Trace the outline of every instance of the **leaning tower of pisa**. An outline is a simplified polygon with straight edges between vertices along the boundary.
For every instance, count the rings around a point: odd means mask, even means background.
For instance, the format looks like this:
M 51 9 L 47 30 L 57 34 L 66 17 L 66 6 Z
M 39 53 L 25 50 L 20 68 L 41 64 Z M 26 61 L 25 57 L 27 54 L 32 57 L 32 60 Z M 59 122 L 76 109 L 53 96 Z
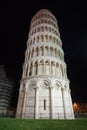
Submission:
M 59 27 L 58 29 L 57 21 L 55 17 L 50 11 L 46 9 L 41 9 L 43 10 L 38 11 L 31 21 L 30 30 L 28 35 L 27 46 L 25 53 L 25 60 L 23 66 L 23 71 L 22 78 L 20 82 L 19 96 L 18 101 L 16 117 L 21 118 L 45 119 L 74 119 L 74 115 L 73 111 L 71 95 L 70 92 L 69 81 L 67 77 L 66 67 L 66 63 L 64 61 L 64 53 L 62 47 L 62 42 L 60 38 Z

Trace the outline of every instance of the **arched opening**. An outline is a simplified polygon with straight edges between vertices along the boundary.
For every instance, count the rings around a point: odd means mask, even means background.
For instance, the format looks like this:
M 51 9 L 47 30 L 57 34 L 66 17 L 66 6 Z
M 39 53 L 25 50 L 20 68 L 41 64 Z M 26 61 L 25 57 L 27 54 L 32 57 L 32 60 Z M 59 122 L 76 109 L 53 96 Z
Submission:
M 40 55 L 39 54 L 39 50 L 37 46 L 36 48 L 36 56 Z
M 44 51 L 45 56 L 48 56 L 48 47 L 46 45 Z
M 37 43 L 39 43 L 39 36 L 37 36 Z
M 52 60 L 51 65 L 51 74 L 54 75 L 55 75 L 55 64 Z
M 41 26 L 41 31 L 44 32 L 44 28 L 45 27 Z
M 25 105 L 26 105 L 25 109 L 25 113 L 24 113 L 26 118 L 35 118 L 35 114 L 36 104 L 36 93 L 34 87 L 36 86 L 35 82 L 30 82 L 27 89 L 26 100 Z
M 50 96 L 49 85 L 48 81 L 44 81 L 40 82 L 39 86 L 40 84 L 39 93 L 39 100 L 40 98 L 39 107 L 39 113 L 40 117 L 38 117 L 43 119 L 44 118 L 50 118 L 50 103 L 51 105 L 50 100 Z
M 45 74 L 49 75 L 50 71 L 50 65 L 48 60 L 46 61 L 45 62 Z
M 44 36 L 42 34 L 41 36 L 41 42 L 45 41 L 44 40 Z
M 56 75 L 58 75 L 59 71 L 58 72 L 59 68 L 59 64 L 57 63 L 56 63 Z
M 39 63 L 39 74 L 43 75 L 44 73 L 44 63 L 42 59 Z
M 48 42 L 48 35 L 45 35 L 45 41 Z
M 29 76 L 32 76 L 32 64 L 33 66 L 32 62 L 30 65 L 30 69 Z
M 52 42 L 52 36 L 50 34 L 49 38 L 49 42 Z
M 42 45 L 40 48 L 40 56 L 43 56 L 44 54 L 44 50 Z
M 37 60 L 34 64 L 34 74 L 37 75 L 38 73 L 38 65 Z
M 33 59 L 34 53 L 34 47 L 32 50 L 31 56 Z

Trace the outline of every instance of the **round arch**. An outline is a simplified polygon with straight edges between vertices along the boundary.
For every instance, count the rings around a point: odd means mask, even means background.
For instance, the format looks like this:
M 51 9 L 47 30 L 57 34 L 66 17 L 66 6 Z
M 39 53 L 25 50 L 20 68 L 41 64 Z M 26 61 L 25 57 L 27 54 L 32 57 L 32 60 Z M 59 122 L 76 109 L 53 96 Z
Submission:
M 47 87 L 50 87 L 51 85 L 51 81 L 48 79 L 43 79 L 38 82 L 38 86 L 40 86 L 40 84 L 45 83 Z
M 56 80 L 53 80 L 52 85 L 53 86 L 57 85 L 59 87 L 57 88 L 62 88 L 63 86 L 60 81 Z

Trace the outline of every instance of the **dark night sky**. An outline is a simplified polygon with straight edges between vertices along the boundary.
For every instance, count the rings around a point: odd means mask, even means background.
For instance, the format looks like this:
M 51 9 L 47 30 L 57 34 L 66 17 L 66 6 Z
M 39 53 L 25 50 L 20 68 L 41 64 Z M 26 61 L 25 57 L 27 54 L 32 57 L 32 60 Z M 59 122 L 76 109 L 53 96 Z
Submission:
M 22 65 L 24 61 L 24 55 L 26 47 L 26 43 L 30 25 L 30 21 L 37 11 L 43 8 L 45 8 L 49 10 L 54 14 L 58 21 L 59 31 L 60 29 L 61 38 L 63 45 L 63 49 L 65 53 L 65 62 L 67 63 L 67 67 L 68 77 L 70 81 L 70 85 L 73 102 L 87 102 L 87 82 L 86 84 L 87 78 L 87 28 L 87 10 L 86 3 L 84 3 L 84 0 L 82 2 L 73 0 L 36 0 L 38 1 L 32 0 L 30 4 L 29 1 L 31 0 L 27 1 L 29 2 L 25 1 L 18 2 L 8 1 L 0 3 L 0 64 L 4 64 L 7 74 L 8 77 L 14 80 L 17 84 L 15 88 L 16 91 L 18 91 L 19 83 L 21 78 L 22 72 Z

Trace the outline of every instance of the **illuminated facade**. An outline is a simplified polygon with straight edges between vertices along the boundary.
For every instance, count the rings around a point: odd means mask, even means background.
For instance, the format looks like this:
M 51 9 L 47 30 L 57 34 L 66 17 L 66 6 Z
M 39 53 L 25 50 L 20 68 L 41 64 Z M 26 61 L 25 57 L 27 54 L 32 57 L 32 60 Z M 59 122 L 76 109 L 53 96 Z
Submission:
M 66 63 L 64 61 L 64 53 L 62 49 L 62 42 L 60 38 L 59 27 L 58 29 L 57 21 L 54 15 L 49 11 L 45 9 L 41 9 L 43 10 L 38 11 L 34 17 L 32 18 L 31 23 L 30 29 L 27 42 L 27 48 L 25 54 L 25 60 L 23 66 L 23 71 L 22 78 L 20 82 L 20 85 L 18 103 L 16 117 L 21 118 L 25 118 L 44 119 L 74 119 L 74 115 L 73 110 L 71 97 L 69 85 L 69 81 L 67 77 L 66 67 Z

